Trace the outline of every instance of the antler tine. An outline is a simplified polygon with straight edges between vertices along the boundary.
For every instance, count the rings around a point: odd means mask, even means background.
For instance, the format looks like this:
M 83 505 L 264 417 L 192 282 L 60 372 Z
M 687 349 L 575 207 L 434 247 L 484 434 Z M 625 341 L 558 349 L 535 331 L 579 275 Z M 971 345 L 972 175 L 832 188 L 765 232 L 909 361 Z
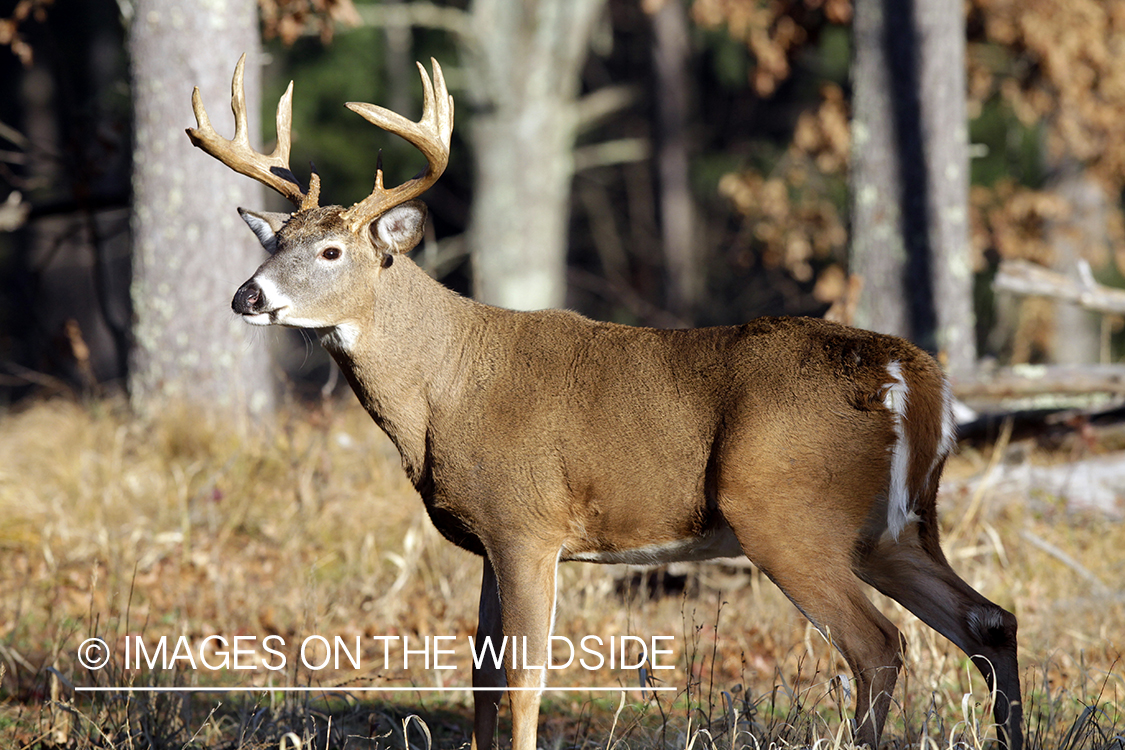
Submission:
M 421 151 L 427 158 L 427 167 L 420 175 L 392 189 L 384 189 L 381 165 L 377 168 L 374 189 L 369 197 L 355 204 L 344 212 L 343 217 L 353 232 L 387 210 L 416 197 L 432 186 L 447 166 L 454 113 L 453 98 L 448 93 L 440 65 L 431 57 L 434 76 L 432 82 L 422 63 L 417 63 L 422 82 L 424 99 L 421 120 L 414 122 L 397 113 L 373 104 L 349 102 L 346 106 L 378 127 L 401 136 Z
M 292 81 L 279 101 L 276 118 L 277 143 L 272 153 L 267 155 L 254 151 L 249 142 L 247 110 L 244 91 L 244 71 L 246 55 L 244 53 L 238 61 L 232 81 L 231 107 L 235 120 L 235 133 L 232 139 L 224 139 L 214 129 L 205 110 L 198 87 L 193 89 L 192 104 L 198 127 L 186 130 L 192 143 L 227 166 L 272 188 L 303 210 L 316 207 L 317 199 L 311 191 L 306 195 L 289 167 L 292 119 Z

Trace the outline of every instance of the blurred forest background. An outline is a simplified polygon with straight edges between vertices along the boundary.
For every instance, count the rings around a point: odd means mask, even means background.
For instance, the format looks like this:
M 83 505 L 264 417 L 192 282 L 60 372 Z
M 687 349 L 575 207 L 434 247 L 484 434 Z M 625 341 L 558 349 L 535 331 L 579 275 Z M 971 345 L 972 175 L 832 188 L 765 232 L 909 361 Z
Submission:
M 659 327 L 735 323 L 765 314 L 825 315 L 910 336 L 949 359 L 944 338 L 881 316 L 877 302 L 933 298 L 938 313 L 956 302 L 932 277 L 948 267 L 963 277 L 967 304 L 952 325 L 968 329 L 968 362 L 1081 362 L 1115 359 L 1121 321 L 1041 299 L 995 295 L 989 283 L 1002 259 L 1023 259 L 1070 274 L 1085 259 L 1102 285 L 1122 286 L 1125 267 L 1125 4 L 1111 0 L 919 0 L 909 3 L 852 0 L 584 0 L 580 2 L 240 0 L 182 8 L 164 0 L 10 0 L 0 5 L 0 395 L 7 405 L 28 395 L 64 391 L 176 395 L 176 382 L 281 380 L 286 394 L 315 393 L 334 384 L 327 357 L 296 334 L 270 333 L 276 365 L 235 325 L 228 298 L 261 260 L 261 249 L 235 216 L 235 206 L 279 208 L 278 199 L 193 149 L 181 130 L 194 124 L 188 97 L 197 84 L 220 133 L 233 133 L 225 95 L 237 56 L 247 50 L 254 145 L 272 144 L 274 107 L 288 80 L 295 80 L 293 169 L 304 180 L 314 160 L 328 201 L 348 205 L 368 194 L 379 148 L 392 184 L 412 175 L 422 161 L 405 142 L 389 138 L 344 109 L 344 101 L 373 101 L 415 118 L 422 107 L 414 60 L 441 61 L 458 107 L 450 168 L 427 196 L 433 226 L 417 260 L 451 287 L 489 302 L 524 308 L 564 305 L 597 318 Z M 891 101 L 952 116 L 954 155 L 937 166 L 954 175 L 968 163 L 964 195 L 939 211 L 965 229 L 927 262 L 896 272 L 903 288 L 889 289 L 879 275 L 913 245 L 856 258 L 872 222 L 862 217 L 865 177 L 855 174 L 886 137 L 851 127 L 867 70 L 886 75 L 912 63 L 918 49 L 953 50 L 954 64 L 921 75 L 913 92 L 891 87 Z M 861 33 L 875 36 L 890 56 L 862 69 Z M 273 392 L 237 395 L 255 411 L 272 408 Z M 936 40 L 922 38 L 942 11 L 953 20 Z M 943 85 L 954 94 L 951 106 L 924 88 Z

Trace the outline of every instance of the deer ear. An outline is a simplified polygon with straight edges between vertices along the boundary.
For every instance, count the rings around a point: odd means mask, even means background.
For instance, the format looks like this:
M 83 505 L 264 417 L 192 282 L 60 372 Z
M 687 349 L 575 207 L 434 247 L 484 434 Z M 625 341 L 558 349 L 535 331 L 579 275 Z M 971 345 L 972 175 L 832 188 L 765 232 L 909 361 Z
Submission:
M 373 240 L 377 249 L 388 254 L 400 254 L 408 252 L 419 243 L 423 235 L 427 214 L 426 205 L 420 201 L 409 201 L 384 212 L 370 226 Z
M 277 249 L 277 243 L 276 234 L 291 216 L 290 214 L 269 212 L 256 212 L 238 208 L 240 215 L 257 237 L 264 248 L 271 254 L 275 253 Z

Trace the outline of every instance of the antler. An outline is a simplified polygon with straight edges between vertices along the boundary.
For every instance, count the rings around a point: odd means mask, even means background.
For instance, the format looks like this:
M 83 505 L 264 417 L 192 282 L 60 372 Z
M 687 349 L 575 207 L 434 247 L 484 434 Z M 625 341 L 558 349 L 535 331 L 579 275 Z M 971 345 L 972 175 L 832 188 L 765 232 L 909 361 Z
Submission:
M 305 193 L 289 167 L 292 117 L 292 81 L 279 101 L 276 118 L 277 143 L 273 152 L 268 156 L 253 150 L 249 142 L 246 105 L 243 85 L 245 53 L 237 63 L 232 83 L 232 97 L 231 104 L 235 119 L 235 136 L 230 140 L 220 137 L 211 124 L 203 105 L 198 86 L 193 90 L 192 105 L 198 128 L 190 128 L 186 131 L 192 143 L 235 171 L 250 177 L 272 188 L 291 201 L 300 211 L 317 207 L 319 198 L 319 177 L 314 173 L 311 178 L 310 190 Z
M 380 128 L 401 136 L 421 151 L 427 157 L 428 167 L 416 177 L 394 188 L 384 189 L 381 165 L 377 168 L 374 187 L 371 195 L 346 210 L 341 216 L 353 232 L 387 210 L 416 197 L 429 188 L 443 172 L 448 162 L 454 110 L 452 97 L 448 94 L 440 65 L 431 57 L 434 75 L 432 84 L 422 64 L 418 63 L 424 91 L 423 115 L 418 122 L 411 121 L 396 113 L 372 104 L 348 102 L 346 106 Z

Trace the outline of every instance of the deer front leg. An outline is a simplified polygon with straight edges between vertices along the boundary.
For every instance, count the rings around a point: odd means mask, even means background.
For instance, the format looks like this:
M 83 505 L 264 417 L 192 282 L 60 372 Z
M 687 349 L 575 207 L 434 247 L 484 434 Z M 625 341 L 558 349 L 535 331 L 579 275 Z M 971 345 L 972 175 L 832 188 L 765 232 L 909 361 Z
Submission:
M 489 552 L 498 585 L 502 631 L 508 642 L 505 657 L 506 679 L 510 689 L 509 698 L 512 714 L 512 750 L 535 750 L 539 707 L 542 689 L 545 683 L 549 639 L 553 624 L 559 547 L 544 551 L 541 547 L 530 550 L 505 549 Z
M 502 665 L 497 665 L 490 655 L 499 652 L 503 637 L 499 590 L 496 575 L 489 558 L 484 556 L 478 621 L 475 642 L 477 650 L 473 672 L 473 686 L 478 689 L 474 694 L 474 725 L 471 750 L 491 750 L 495 744 L 497 717 L 502 691 L 481 691 L 480 688 L 494 687 L 501 688 L 506 684 L 505 672 Z M 486 639 L 490 639 L 493 651 L 486 648 Z

